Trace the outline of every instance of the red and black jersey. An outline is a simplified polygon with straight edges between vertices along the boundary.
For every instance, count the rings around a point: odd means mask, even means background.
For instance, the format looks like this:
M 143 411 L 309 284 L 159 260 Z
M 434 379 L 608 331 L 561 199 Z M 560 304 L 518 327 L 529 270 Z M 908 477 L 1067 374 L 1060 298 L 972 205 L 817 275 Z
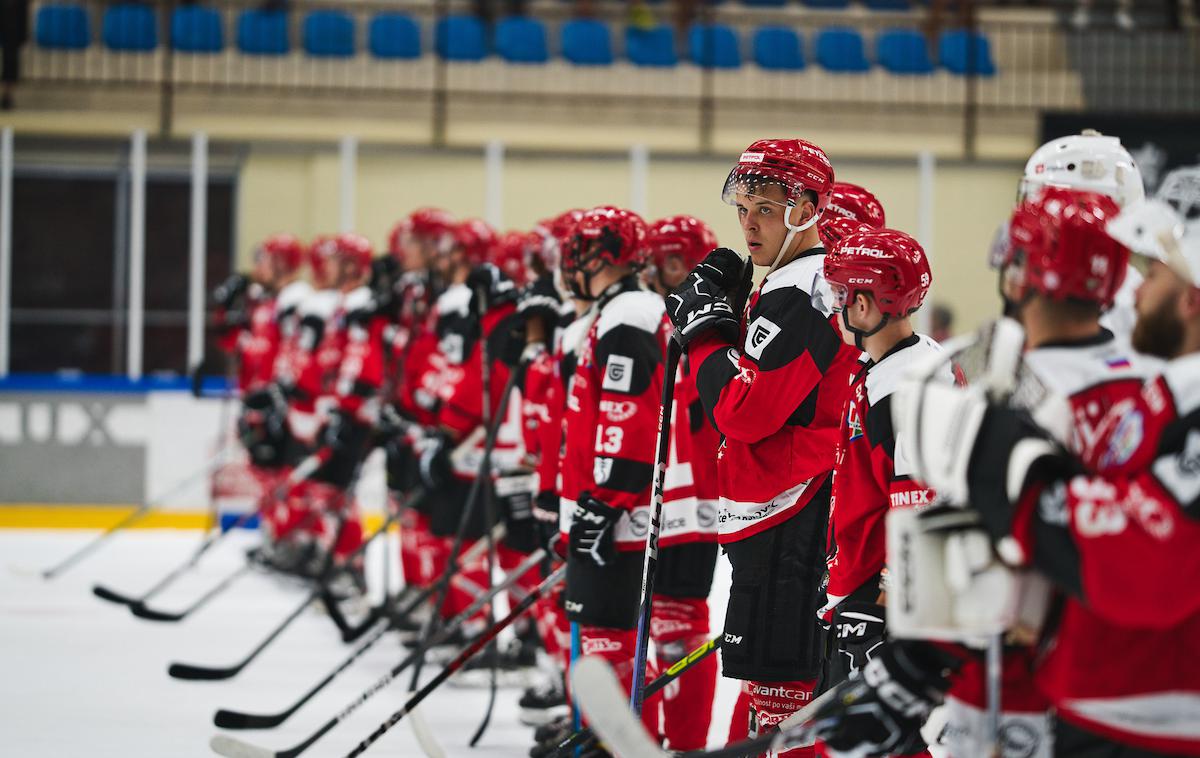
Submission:
M 1036 673 L 1037 682 L 1053 702 L 1060 717 L 1087 730 L 1147 750 L 1200 755 L 1200 659 L 1195 654 L 1196 639 L 1200 639 L 1200 441 L 1200 355 L 1194 354 L 1169 362 L 1161 374 L 1132 393 L 1125 382 L 1106 383 L 1108 412 L 1096 427 L 1094 442 L 1084 452 L 1085 463 L 1102 471 L 1025 494 L 1018 507 L 1014 530 L 1036 566 L 1071 593 L 1048 650 Z M 1106 362 L 1136 362 L 1136 357 L 1113 345 Z M 1079 397 L 1095 400 L 1095 394 L 1080 393 Z
M 892 422 L 891 395 L 913 365 L 942 350 L 931 338 L 915 334 L 900 342 L 878 361 L 866 363 L 855 378 L 844 414 L 833 479 L 829 531 L 827 604 L 820 613 L 827 620 L 831 619 L 834 607 L 847 597 L 859 597 L 866 602 L 875 602 L 880 593 L 880 581 L 886 560 L 886 514 L 890 508 L 928 505 L 932 501 L 933 491 L 911 476 L 911 468 L 897 442 Z M 945 381 L 953 380 L 948 364 L 945 369 Z
M 255 284 L 248 305 L 249 315 L 246 323 L 231 328 L 220 337 L 219 344 L 223 350 L 235 356 L 238 362 L 238 387 L 243 395 L 262 388 L 276 378 L 276 366 L 278 357 L 285 339 L 285 324 L 289 323 L 299 302 L 312 291 L 306 282 L 299 281 L 286 285 L 278 294 L 268 294 Z
M 824 248 L 812 248 L 766 277 L 748 301 L 740 351 L 713 332 L 700 336 L 688 349 L 697 367 L 697 390 L 713 425 L 724 437 L 718 460 L 720 498 L 719 539 L 724 543 L 743 539 L 793 517 L 825 482 L 832 471 L 841 417 L 859 352 L 845 345 L 831 311 L 832 295 L 823 276 Z
M 703 409 L 696 390 L 693 366 L 685 354 L 678 364 L 675 382 L 669 454 L 664 479 L 664 497 L 659 544 L 664 547 L 694 542 L 715 542 L 717 538 L 718 495 L 717 490 L 717 453 L 720 440 Z
M 615 533 L 618 549 L 629 551 L 643 550 L 649 526 L 649 511 L 662 383 L 665 342 L 670 326 L 661 296 L 640 288 L 634 275 L 615 283 L 595 305 L 596 312 L 578 354 L 578 361 L 570 380 L 564 419 L 565 437 L 561 465 L 560 531 L 569 532 L 575 504 L 581 492 L 590 491 L 595 498 L 631 513 L 617 523 Z

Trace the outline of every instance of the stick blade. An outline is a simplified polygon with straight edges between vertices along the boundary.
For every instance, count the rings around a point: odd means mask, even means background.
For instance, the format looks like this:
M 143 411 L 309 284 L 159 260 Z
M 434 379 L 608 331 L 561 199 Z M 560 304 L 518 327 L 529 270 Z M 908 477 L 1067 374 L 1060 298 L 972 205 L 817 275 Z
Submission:
M 140 601 L 136 601 L 129 605 L 132 614 L 137 617 L 147 620 L 159 622 L 177 622 L 185 618 L 186 612 L 177 612 L 173 613 L 169 612 L 159 611 L 149 607 Z
M 614 754 L 623 758 L 668 758 L 669 754 L 663 751 L 646 731 L 640 720 L 634 717 L 628 699 L 615 673 L 606 661 L 597 656 L 583 656 L 573 666 L 571 672 L 572 691 L 577 697 L 580 707 L 594 731 Z
M 227 668 L 214 668 L 183 663 L 172 663 L 168 668 L 168 674 L 173 678 L 188 680 L 222 680 L 231 678 L 239 672 L 241 667 Z
M 275 758 L 277 753 L 245 742 L 226 735 L 214 735 L 210 740 L 210 748 L 218 754 L 230 758 Z
M 214 715 L 214 725 L 221 728 L 233 730 L 256 729 L 264 729 L 276 727 L 284 722 L 291 713 L 265 715 L 244 713 L 220 708 Z
M 408 715 L 408 722 L 421 749 L 428 758 L 446 758 L 446 753 L 434 736 L 432 730 L 423 715 L 421 709 L 417 706 Z M 409 692 L 407 697 L 412 698 L 416 693 Z
M 122 605 L 131 606 L 140 602 L 138 599 L 112 590 L 102 585 L 93 585 L 92 590 L 93 595 L 103 600 Z

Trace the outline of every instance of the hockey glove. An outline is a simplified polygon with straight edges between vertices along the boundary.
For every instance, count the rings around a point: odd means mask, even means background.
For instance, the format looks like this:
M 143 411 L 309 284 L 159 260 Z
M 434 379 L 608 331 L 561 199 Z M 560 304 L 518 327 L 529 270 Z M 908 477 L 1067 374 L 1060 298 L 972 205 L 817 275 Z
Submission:
M 453 473 L 450 455 L 452 448 L 452 443 L 448 434 L 441 431 L 436 431 L 428 434 L 419 441 L 416 446 L 419 458 L 419 473 L 421 481 L 428 490 L 435 491 L 447 485 L 451 480 Z
M 510 279 L 494 264 L 486 263 L 474 268 L 467 277 L 466 285 L 473 292 L 472 307 L 477 314 L 482 314 L 499 305 L 515 301 L 518 296 L 518 291 L 514 282 Z
M 562 301 L 560 294 L 554 284 L 552 274 L 545 274 L 522 288 L 518 294 L 517 309 L 520 314 L 527 318 L 540 318 L 549 327 L 553 327 L 557 322 Z
M 244 297 L 247 293 L 252 281 L 244 274 L 237 273 L 230 276 L 221 284 L 213 290 L 212 297 L 213 301 L 218 307 L 228 310 L 240 308 Z
M 722 248 L 713 251 L 690 273 L 688 277 L 667 299 L 667 313 L 676 328 L 676 336 L 684 347 L 698 335 L 714 330 L 728 342 L 736 344 L 740 335 L 740 313 L 734 310 L 729 293 L 736 293 L 741 286 L 745 271 L 751 268 L 732 250 Z
M 536 549 L 541 541 L 538 525 L 533 516 L 533 508 L 534 490 L 537 484 L 536 477 L 530 470 L 509 470 L 500 473 L 495 480 L 496 500 L 506 524 L 505 544 L 519 552 L 528 553 Z
M 921 751 L 920 729 L 935 706 L 941 703 L 949 686 L 949 674 L 959 664 L 953 657 L 926 642 L 902 640 L 884 645 L 865 667 L 860 677 L 842 683 L 835 688 L 837 695 L 817 710 L 810 722 L 813 726 L 812 736 L 824 742 L 827 754 L 836 758 L 862 758 L 873 756 L 913 754 Z
M 616 559 L 616 552 L 614 531 L 616 525 L 625 512 L 621 509 L 611 506 L 591 496 L 590 492 L 585 491 L 580 494 L 573 516 L 573 520 L 569 533 L 569 549 L 578 559 L 591 562 L 600 567 L 608 565 Z
M 886 640 L 886 610 L 884 606 L 874 603 L 847 600 L 839 604 L 834 611 L 831 625 L 835 638 L 837 664 L 831 663 L 831 668 L 839 669 L 847 678 L 857 677 Z
M 537 527 L 542 546 L 550 552 L 562 555 L 562 550 L 559 526 L 559 513 L 560 499 L 558 493 L 552 490 L 543 490 L 536 495 L 533 502 L 532 515 Z

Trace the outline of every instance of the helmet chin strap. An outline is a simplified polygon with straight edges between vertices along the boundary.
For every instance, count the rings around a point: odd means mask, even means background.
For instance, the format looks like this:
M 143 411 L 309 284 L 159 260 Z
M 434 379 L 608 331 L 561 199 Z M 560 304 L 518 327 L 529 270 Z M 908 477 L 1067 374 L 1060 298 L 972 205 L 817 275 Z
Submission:
M 864 342 L 865 338 L 872 336 L 877 333 L 887 325 L 890 319 L 887 313 L 882 314 L 879 323 L 874 327 L 868 330 L 859 329 L 850 325 L 848 318 L 848 311 L 849 307 L 848 305 L 841 310 L 843 325 L 845 329 L 854 335 L 856 348 L 861 351 L 865 351 Z
M 774 260 L 767 272 L 767 276 L 778 268 L 785 253 L 790 247 L 795 235 L 812 227 L 817 221 L 820 215 L 816 211 L 809 220 L 799 225 L 794 225 L 789 221 L 792 210 L 796 208 L 795 201 L 789 199 L 786 204 L 786 209 L 784 217 L 784 224 L 788 231 Z

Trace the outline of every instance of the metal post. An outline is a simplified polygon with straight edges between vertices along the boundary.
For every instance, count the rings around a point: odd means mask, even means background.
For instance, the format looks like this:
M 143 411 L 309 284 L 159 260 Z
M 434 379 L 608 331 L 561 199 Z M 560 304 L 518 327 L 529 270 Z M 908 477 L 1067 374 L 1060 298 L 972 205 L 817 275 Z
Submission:
M 192 369 L 202 364 L 204 354 L 204 311 L 207 208 L 208 140 L 205 132 L 195 132 L 192 138 L 190 234 L 189 259 L 190 264 L 187 368 Z
M 630 208 L 644 217 L 647 213 L 648 197 L 648 174 L 649 150 L 645 144 L 636 144 L 630 147 L 630 167 L 631 175 L 630 198 Z
M 13 148 L 13 129 L 6 126 L 0 134 L 0 377 L 8 376 L 10 366 L 10 355 L 11 278 L 12 190 Z
M 499 229 L 503 224 L 503 185 L 504 143 L 499 140 L 492 140 L 487 143 L 485 150 L 485 196 L 484 200 L 485 220 L 493 227 Z
M 126 374 L 132 380 L 141 379 L 143 371 L 143 341 L 145 248 L 146 131 L 140 129 L 134 131 L 131 138 L 130 174 L 130 216 L 128 248 L 129 268 L 127 354 Z
M 340 143 L 341 184 L 340 189 L 340 210 L 339 231 L 344 232 L 354 231 L 356 224 L 356 196 L 355 192 L 356 182 L 357 141 L 354 136 L 343 136 Z
M 975 160 L 977 151 L 978 121 L 978 73 L 976 65 L 978 42 L 977 36 L 978 30 L 975 0 L 964 0 L 963 11 L 966 15 L 965 24 L 967 36 L 966 47 L 967 62 L 965 88 L 963 136 L 963 152 L 965 160 Z
M 917 157 L 918 177 L 917 200 L 918 206 L 917 237 L 925 252 L 931 267 L 933 267 L 935 186 L 936 160 L 931 150 L 920 151 Z M 927 295 L 926 300 L 930 307 L 925 307 L 916 312 L 917 331 L 928 334 L 931 326 L 931 306 L 934 301 L 931 295 Z

